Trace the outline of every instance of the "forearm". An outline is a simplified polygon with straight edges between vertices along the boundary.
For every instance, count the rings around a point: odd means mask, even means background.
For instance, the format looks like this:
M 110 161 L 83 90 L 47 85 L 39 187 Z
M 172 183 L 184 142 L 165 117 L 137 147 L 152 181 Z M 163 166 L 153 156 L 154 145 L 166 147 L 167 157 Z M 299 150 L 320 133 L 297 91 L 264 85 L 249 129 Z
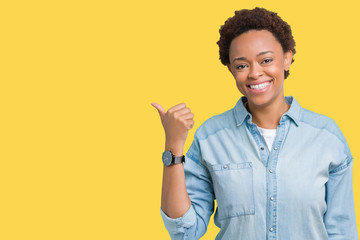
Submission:
M 173 218 L 178 218 L 183 216 L 189 209 L 191 205 L 191 202 L 186 189 L 184 168 L 183 164 L 176 164 L 171 166 L 164 166 L 163 173 L 162 195 L 161 202 L 161 207 L 163 211 L 168 217 Z M 179 156 L 183 155 L 183 146 L 170 146 L 166 143 L 166 150 L 170 150 L 174 155 Z
M 210 217 L 214 210 L 214 194 L 210 176 L 205 166 L 200 163 L 201 155 L 199 144 L 195 134 L 194 140 L 187 153 L 186 162 L 183 164 L 178 164 L 168 167 L 164 167 L 161 215 L 164 221 L 166 227 L 172 239 L 198 239 L 205 234 Z M 172 143 L 172 146 L 166 145 L 166 150 L 172 151 L 174 155 L 182 156 L 184 143 L 166 141 L 167 144 Z

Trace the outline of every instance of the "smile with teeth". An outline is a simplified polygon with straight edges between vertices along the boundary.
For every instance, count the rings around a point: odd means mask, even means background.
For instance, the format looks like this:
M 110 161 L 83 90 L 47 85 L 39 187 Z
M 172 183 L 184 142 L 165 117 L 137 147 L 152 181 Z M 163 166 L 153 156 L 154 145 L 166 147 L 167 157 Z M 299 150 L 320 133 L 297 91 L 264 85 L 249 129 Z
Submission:
M 270 81 L 256 85 L 248 85 L 248 87 L 250 87 L 252 89 L 262 89 L 266 87 L 270 84 L 271 81 Z

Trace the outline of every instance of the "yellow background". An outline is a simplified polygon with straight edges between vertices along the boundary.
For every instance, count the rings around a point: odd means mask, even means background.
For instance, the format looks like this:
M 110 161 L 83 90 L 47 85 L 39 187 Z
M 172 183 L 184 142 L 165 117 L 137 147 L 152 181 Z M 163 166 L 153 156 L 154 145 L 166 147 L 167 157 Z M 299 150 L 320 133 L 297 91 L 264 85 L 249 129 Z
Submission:
M 346 136 L 354 157 L 354 186 L 357 220 L 360 230 L 360 162 L 359 91 L 360 87 L 359 70 L 360 41 L 358 27 L 360 5 L 358 1 L 273 1 L 189 1 L 41 1 L 1 1 L 0 6 L 0 123 L 0 239 L 170 239 L 160 216 L 160 203 L 162 172 L 161 155 L 164 149 L 164 135 L 157 111 L 149 104 L 156 101 L 167 108 L 184 101 L 195 114 L 195 127 L 189 134 L 186 149 L 190 146 L 195 130 L 208 118 L 232 108 L 241 96 L 228 70 L 219 62 L 217 42 L 219 26 L 238 9 L 260 6 L 275 11 L 292 26 L 297 52 L 290 76 L 285 82 L 285 95 L 294 95 L 302 106 L 333 118 Z M 218 231 L 211 218 L 208 231 L 203 239 L 214 239 Z

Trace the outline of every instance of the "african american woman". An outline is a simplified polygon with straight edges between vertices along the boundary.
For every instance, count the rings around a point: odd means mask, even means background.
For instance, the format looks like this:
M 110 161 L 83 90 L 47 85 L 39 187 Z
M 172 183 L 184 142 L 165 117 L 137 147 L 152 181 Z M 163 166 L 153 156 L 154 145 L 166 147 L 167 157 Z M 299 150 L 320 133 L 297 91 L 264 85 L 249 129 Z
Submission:
M 193 143 L 184 157 L 183 153 L 185 141 L 189 130 L 194 126 L 193 113 L 183 102 L 165 111 L 157 102 L 152 104 L 158 111 L 165 131 L 166 141 L 163 157 L 164 162 L 161 207 L 161 214 L 166 227 L 172 239 L 198 239 L 205 234 L 211 216 L 214 212 L 214 200 L 218 201 L 213 221 L 220 229 L 216 239 L 247 240 L 295 240 L 358 239 L 355 214 L 352 181 L 353 158 L 345 138 L 334 121 L 328 117 L 313 112 L 303 108 L 293 96 L 284 96 L 284 81 L 289 75 L 289 71 L 295 52 L 295 43 L 290 26 L 275 13 L 262 8 L 236 11 L 234 16 L 228 19 L 220 29 L 220 38 L 218 42 L 221 62 L 226 66 L 234 78 L 239 91 L 243 95 L 232 109 L 210 118 L 201 125 L 195 133 Z

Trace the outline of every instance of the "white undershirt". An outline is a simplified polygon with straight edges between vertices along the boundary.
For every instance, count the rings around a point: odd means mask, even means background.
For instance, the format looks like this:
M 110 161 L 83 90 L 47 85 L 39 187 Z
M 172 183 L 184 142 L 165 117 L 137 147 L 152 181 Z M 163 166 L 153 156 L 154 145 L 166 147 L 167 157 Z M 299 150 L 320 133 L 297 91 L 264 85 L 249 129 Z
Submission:
M 264 138 L 270 153 L 271 149 L 271 148 L 273 144 L 274 140 L 276 136 L 276 130 L 278 129 L 266 129 L 259 127 L 258 128 L 260 133 Z

